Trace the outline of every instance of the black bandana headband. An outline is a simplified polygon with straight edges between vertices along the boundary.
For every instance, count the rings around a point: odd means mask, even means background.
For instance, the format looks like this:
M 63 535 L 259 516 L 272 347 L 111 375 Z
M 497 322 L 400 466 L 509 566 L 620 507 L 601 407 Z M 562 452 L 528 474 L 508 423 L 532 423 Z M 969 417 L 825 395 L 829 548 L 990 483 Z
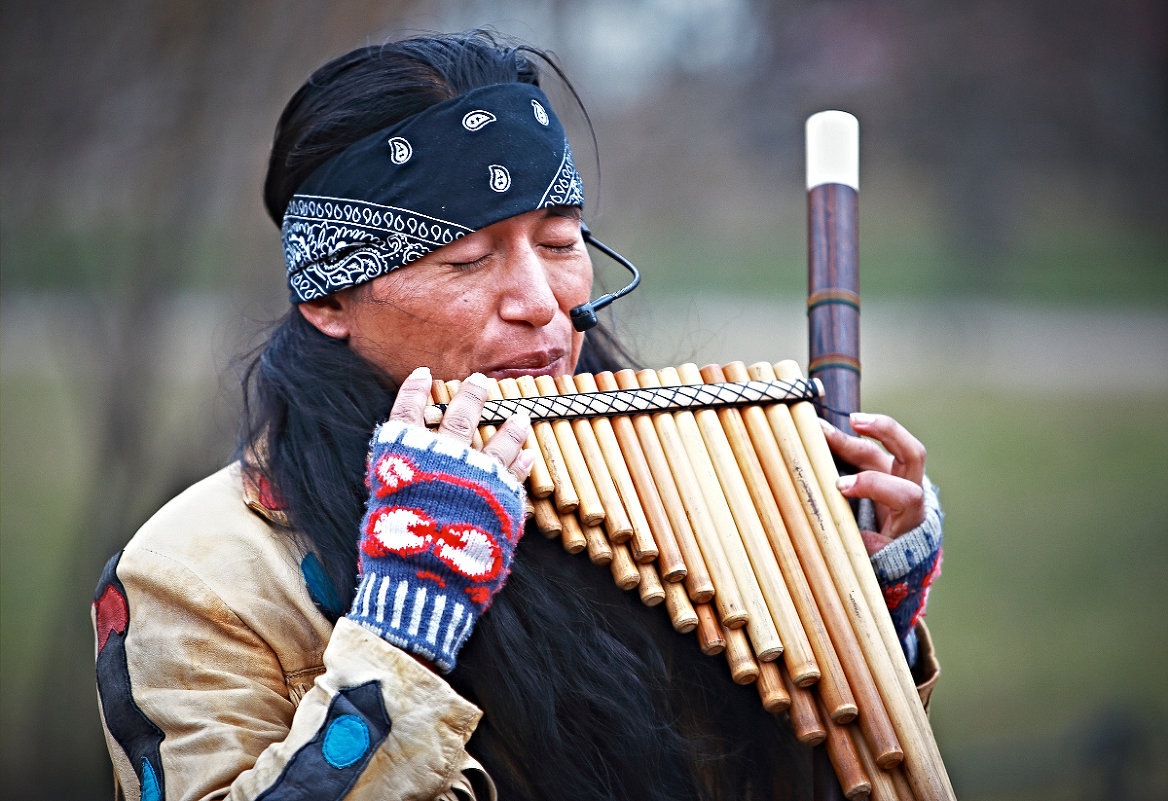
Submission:
M 292 303 L 324 296 L 390 272 L 466 234 L 515 215 L 555 205 L 583 206 L 583 189 L 564 131 L 541 90 L 529 84 L 509 83 L 481 88 L 431 107 L 403 121 L 356 142 L 316 170 L 291 198 L 282 223 L 282 238 Z

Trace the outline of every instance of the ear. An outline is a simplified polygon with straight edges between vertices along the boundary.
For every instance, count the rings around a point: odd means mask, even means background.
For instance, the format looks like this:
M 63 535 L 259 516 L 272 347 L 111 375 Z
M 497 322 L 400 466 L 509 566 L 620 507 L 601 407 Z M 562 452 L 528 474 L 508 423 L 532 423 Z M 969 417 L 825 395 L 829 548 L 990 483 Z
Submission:
M 298 305 L 300 313 L 315 327 L 327 336 L 339 339 L 347 339 L 351 333 L 351 329 L 347 304 L 343 303 L 336 293 L 302 302 Z

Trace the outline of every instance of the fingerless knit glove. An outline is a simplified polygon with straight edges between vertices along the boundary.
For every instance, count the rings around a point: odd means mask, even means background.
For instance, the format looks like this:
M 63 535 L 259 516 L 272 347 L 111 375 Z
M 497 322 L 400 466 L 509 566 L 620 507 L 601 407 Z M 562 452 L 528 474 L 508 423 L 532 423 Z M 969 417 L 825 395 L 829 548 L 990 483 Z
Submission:
M 940 508 L 936 487 L 926 477 L 924 484 L 926 512 L 924 521 L 917 527 L 899 537 L 872 556 L 871 561 L 909 665 L 915 665 L 917 657 L 917 639 L 914 628 L 924 614 L 928 592 L 933 582 L 940 574 L 942 554 L 942 526 L 943 514 Z
M 388 420 L 375 431 L 368 471 L 369 497 L 359 545 L 360 582 L 348 617 L 395 645 L 431 661 L 444 673 L 453 668 L 458 650 L 507 577 L 523 524 L 523 489 L 501 463 L 463 443 L 418 427 Z

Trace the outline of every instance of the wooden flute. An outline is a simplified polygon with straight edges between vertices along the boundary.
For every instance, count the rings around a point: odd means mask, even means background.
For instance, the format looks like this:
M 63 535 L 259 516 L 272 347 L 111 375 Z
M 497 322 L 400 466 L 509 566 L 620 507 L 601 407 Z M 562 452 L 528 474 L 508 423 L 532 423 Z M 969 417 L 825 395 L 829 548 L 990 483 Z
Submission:
M 830 423 L 853 434 L 848 415 L 860 409 L 860 359 L 858 243 L 859 136 L 857 118 L 843 111 L 825 111 L 811 116 L 806 123 L 806 160 L 808 211 L 808 274 L 809 374 L 824 384 L 826 397 L 820 413 Z M 919 800 L 956 798 L 911 676 L 848 502 L 836 493 L 826 493 L 838 540 L 823 545 L 836 555 L 828 560 L 838 591 L 851 602 L 847 607 L 859 645 L 881 688 L 886 708 L 905 749 L 903 766 L 893 773 L 880 772 L 861 742 L 858 756 L 873 784 L 870 791 L 873 799 L 905 797 L 906 791 Z M 838 477 L 832 455 L 825 444 L 816 443 L 810 448 L 818 473 L 834 481 Z M 839 764 L 835 767 L 846 795 L 848 791 Z

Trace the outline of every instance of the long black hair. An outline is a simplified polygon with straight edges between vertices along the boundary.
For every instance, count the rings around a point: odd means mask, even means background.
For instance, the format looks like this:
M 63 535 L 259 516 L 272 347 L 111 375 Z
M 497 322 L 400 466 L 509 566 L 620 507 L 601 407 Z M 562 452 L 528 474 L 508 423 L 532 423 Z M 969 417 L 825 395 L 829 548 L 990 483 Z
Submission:
M 479 622 L 448 681 L 486 712 L 468 747 L 496 781 L 502 799 L 771 799 L 797 797 L 806 781 L 805 753 L 762 707 L 753 688 L 734 686 L 723 661 L 700 655 L 695 642 L 674 632 L 662 610 L 644 608 L 635 594 L 618 590 L 608 573 L 582 558 L 565 555 L 558 544 L 532 533 L 522 542 L 507 586 Z M 322 334 L 293 307 L 251 357 L 243 376 L 245 411 L 238 455 L 255 478 L 268 482 L 292 521 L 289 535 L 303 552 L 317 555 L 337 599 L 321 609 L 334 621 L 350 606 L 356 582 L 357 532 L 365 498 L 365 454 L 373 427 L 387 416 L 395 396 L 392 379 L 340 341 Z M 277 226 L 296 187 L 321 163 L 364 136 L 436 103 L 485 85 L 507 82 L 539 83 L 539 62 L 564 78 L 547 54 L 491 33 L 477 31 L 465 34 L 425 36 L 359 49 L 320 68 L 292 98 L 277 126 L 264 192 L 265 207 Z M 602 328 L 587 333 L 577 370 L 591 372 L 632 366 L 628 356 Z

